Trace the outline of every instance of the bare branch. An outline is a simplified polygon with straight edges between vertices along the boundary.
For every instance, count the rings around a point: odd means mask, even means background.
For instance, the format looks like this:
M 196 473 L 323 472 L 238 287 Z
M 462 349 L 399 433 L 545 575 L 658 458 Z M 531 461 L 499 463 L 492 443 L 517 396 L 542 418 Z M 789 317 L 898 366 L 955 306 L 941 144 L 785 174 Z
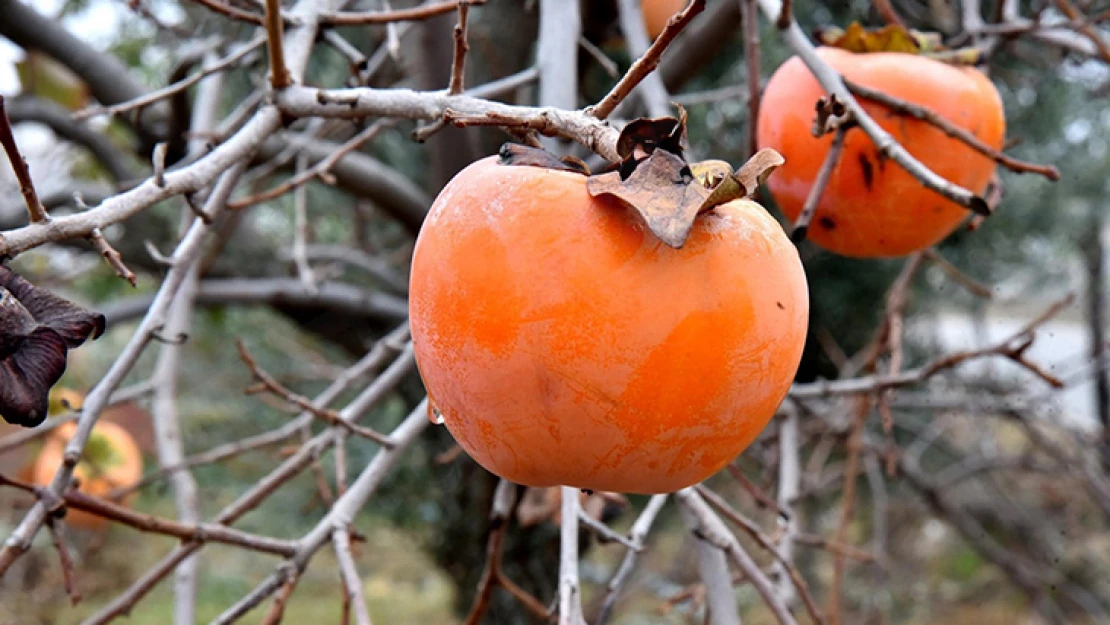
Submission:
M 645 52 L 634 62 L 628 71 L 604 98 L 595 106 L 587 111 L 599 119 L 606 119 L 613 111 L 644 78 L 658 67 L 663 54 L 669 45 L 688 24 L 692 21 L 694 17 L 705 9 L 705 0 L 691 0 L 690 4 L 681 12 L 672 17 L 664 29 Z
M 284 89 L 291 84 L 291 77 L 286 65 L 284 56 L 283 35 L 283 27 L 280 0 L 265 0 L 265 10 L 264 21 L 267 34 L 267 46 L 270 63 L 270 78 L 271 86 L 276 90 Z
M 469 6 L 465 1 L 459 1 L 458 6 L 458 23 L 455 27 L 453 33 L 455 43 L 453 61 L 448 93 L 452 95 L 462 94 L 464 88 L 465 66 L 466 55 L 469 49 L 467 38 L 467 18 Z
M 648 35 L 638 0 L 619 0 L 619 24 L 630 55 L 637 58 L 643 58 L 651 47 L 651 41 Z M 643 76 L 643 81 L 636 92 L 641 95 L 649 116 L 654 117 L 663 117 L 671 114 L 670 97 L 659 72 L 652 71 Z
M 341 427 L 350 433 L 378 443 L 388 448 L 392 443 L 390 437 L 381 434 L 369 428 L 352 423 L 348 420 L 342 418 L 341 414 L 332 410 L 315 406 L 312 401 L 287 389 L 266 372 L 260 368 L 240 338 L 237 342 L 240 357 L 249 368 L 254 378 L 267 390 L 303 410 L 317 417 L 331 425 Z
M 635 566 L 638 554 L 643 549 L 644 543 L 653 523 L 667 501 L 668 495 L 655 495 L 650 500 L 632 526 L 629 536 L 630 541 L 635 548 L 629 549 L 617 570 L 607 585 L 607 594 L 593 625 L 604 625 L 610 616 L 624 586 L 627 582 Z
M 374 492 L 399 459 L 401 454 L 430 423 L 427 417 L 427 399 L 418 404 L 405 420 L 390 436 L 394 443 L 394 447 L 387 449 L 383 447 L 368 466 L 322 520 L 298 542 L 298 547 L 286 566 L 281 567 L 256 587 L 254 591 L 226 610 L 212 621 L 212 625 L 227 625 L 235 621 L 283 585 L 290 569 L 296 572 L 302 571 L 312 557 L 330 537 L 335 527 L 348 527 L 357 512 Z
M 332 537 L 334 547 L 340 567 L 345 588 L 353 605 L 356 623 L 360 625 L 372 625 L 370 617 L 362 590 L 362 581 L 359 576 L 351 551 L 349 531 L 345 529 L 336 529 Z
M 352 26 L 374 24 L 386 24 L 405 21 L 416 21 L 428 19 L 455 10 L 459 5 L 478 6 L 485 4 L 486 0 L 442 0 L 437 2 L 429 2 L 413 8 L 357 13 L 334 13 L 324 12 L 320 14 L 320 23 L 329 26 Z
M 781 598 L 775 593 L 773 585 L 760 568 L 743 549 L 736 538 L 693 488 L 685 488 L 675 494 L 681 504 L 691 515 L 696 524 L 695 535 L 717 548 L 727 553 L 753 586 L 781 625 L 797 625 L 797 621 Z
M 929 108 L 900 99 L 880 91 L 845 79 L 844 83 L 851 92 L 863 98 L 877 102 L 900 114 L 907 115 L 929 123 L 941 130 L 947 135 L 958 139 L 973 149 L 991 158 L 1006 168 L 1018 173 L 1035 173 L 1054 181 L 1060 180 L 1060 172 L 1055 166 L 1030 163 L 1011 157 L 989 146 L 969 131 L 955 125 Z
M 137 109 L 141 109 L 152 104 L 170 97 L 189 88 L 209 75 L 224 71 L 246 58 L 266 41 L 266 36 L 259 36 L 247 43 L 241 45 L 238 49 L 219 61 L 203 67 L 186 78 L 169 85 L 136 98 L 105 107 L 91 107 L 74 113 L 72 118 L 79 121 L 103 115 L 115 115 Z
M 578 569 L 579 554 L 578 549 L 579 513 L 580 505 L 578 489 L 563 486 L 561 490 L 561 518 L 559 584 L 559 625 L 586 625 L 582 614 L 580 580 Z
M 738 0 L 741 14 L 748 94 L 748 148 L 746 157 L 755 154 L 758 150 L 756 129 L 759 116 L 761 94 L 760 71 L 760 49 L 758 7 L 755 0 Z M 784 0 L 777 20 L 778 28 L 786 28 L 792 18 L 791 0 Z
M 24 199 L 31 223 L 41 223 L 49 220 L 46 210 L 39 200 L 26 162 L 19 150 L 15 140 L 11 123 L 6 111 L 4 97 L 0 94 L 0 142 L 7 156 L 20 187 L 20 191 Z
M 811 222 L 821 198 L 839 159 L 842 151 L 848 126 L 841 124 L 836 130 L 828 151 L 811 188 L 790 234 L 791 239 L 796 245 L 805 240 Z

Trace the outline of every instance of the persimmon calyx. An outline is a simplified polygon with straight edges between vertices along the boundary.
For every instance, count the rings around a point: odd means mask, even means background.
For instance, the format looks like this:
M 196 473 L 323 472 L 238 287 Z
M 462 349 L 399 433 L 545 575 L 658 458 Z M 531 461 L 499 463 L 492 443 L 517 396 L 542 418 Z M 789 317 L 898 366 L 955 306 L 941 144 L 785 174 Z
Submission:
M 618 138 L 617 151 L 623 159 L 617 171 L 589 176 L 586 188 L 592 197 L 613 196 L 635 209 L 651 232 L 666 245 L 678 249 L 684 245 L 698 215 L 728 201 L 750 196 L 774 169 L 785 161 L 772 149 L 763 149 L 736 172 L 726 161 L 712 160 L 689 164 L 684 156 L 686 137 L 686 113 L 679 107 L 679 117 L 634 120 L 625 127 Z
M 697 216 L 729 201 L 752 196 L 758 187 L 785 159 L 770 147 L 762 149 L 736 171 L 726 161 L 710 160 L 689 164 L 684 155 L 686 144 L 686 112 L 680 105 L 678 117 L 645 118 L 634 120 L 621 129 L 616 148 L 622 160 L 616 169 L 593 175 L 584 161 L 573 157 L 560 157 L 541 148 L 505 143 L 499 151 L 500 164 L 510 166 L 530 166 L 587 175 L 587 190 L 592 197 L 608 196 L 616 198 L 636 211 L 650 231 L 666 245 L 678 249 L 685 245 Z
M 845 29 L 830 27 L 818 29 L 815 36 L 823 45 L 840 48 L 854 53 L 895 52 L 925 56 L 956 65 L 976 65 L 981 59 L 981 51 L 974 47 L 950 49 L 945 46 L 939 33 L 908 29 L 900 25 L 890 24 L 878 29 L 866 29 L 858 22 L 853 22 Z

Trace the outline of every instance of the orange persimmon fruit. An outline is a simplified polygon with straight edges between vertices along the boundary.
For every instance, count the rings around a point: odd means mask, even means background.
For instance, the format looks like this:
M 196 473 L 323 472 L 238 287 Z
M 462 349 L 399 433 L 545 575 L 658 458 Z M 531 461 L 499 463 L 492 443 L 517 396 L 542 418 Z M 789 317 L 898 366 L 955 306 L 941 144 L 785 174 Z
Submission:
M 898 257 L 931 247 L 950 235 L 969 214 L 966 209 L 927 188 L 899 165 L 889 160 L 859 128 L 847 130 L 843 150 L 808 228 L 808 238 L 820 247 L 840 255 L 862 258 Z M 988 77 L 972 67 L 954 65 L 925 56 L 901 52 L 853 52 L 833 47 L 818 47 L 817 54 L 848 80 L 930 109 L 997 150 L 1003 147 L 1006 121 L 1000 95 Z M 778 206 L 792 222 L 798 217 L 833 140 L 832 133 L 816 139 L 811 132 L 816 104 L 826 93 L 799 58 L 793 57 L 775 71 L 763 92 L 757 128 L 757 143 L 779 151 L 786 160 L 767 184 Z M 985 191 L 996 169 L 994 161 L 923 120 L 896 113 L 880 103 L 858 98 L 865 111 L 923 164 L 942 177 L 979 195 Z
M 537 166 L 514 166 L 489 156 L 466 167 L 439 193 L 418 236 L 411 267 L 410 316 L 414 351 L 435 420 L 443 423 L 467 453 L 489 471 L 512 482 L 533 487 L 570 486 L 587 490 L 639 494 L 671 492 L 698 483 L 722 469 L 750 444 L 770 421 L 789 389 L 801 357 L 808 321 L 808 288 L 799 255 L 778 223 L 762 206 L 748 199 L 732 199 L 697 215 L 686 240 L 678 247 L 662 243 L 621 199 L 588 193 L 586 175 Z
M 654 39 L 663 31 L 671 17 L 678 13 L 687 6 L 690 0 L 641 0 L 641 10 L 645 26 L 650 38 Z
M 90 495 L 104 497 L 116 489 L 132 485 L 142 477 L 143 467 L 142 453 L 134 439 L 126 429 L 114 423 L 102 421 L 95 425 L 80 460 L 74 470 L 74 475 L 79 481 L 79 490 Z M 66 445 L 78 429 L 76 423 L 70 422 L 59 427 L 49 435 L 31 467 L 31 482 L 40 485 L 49 484 L 63 461 Z M 98 530 L 105 527 L 107 519 L 72 508 L 67 510 L 66 521 L 68 525 L 87 530 Z M 136 496 L 133 492 L 118 503 L 129 506 Z

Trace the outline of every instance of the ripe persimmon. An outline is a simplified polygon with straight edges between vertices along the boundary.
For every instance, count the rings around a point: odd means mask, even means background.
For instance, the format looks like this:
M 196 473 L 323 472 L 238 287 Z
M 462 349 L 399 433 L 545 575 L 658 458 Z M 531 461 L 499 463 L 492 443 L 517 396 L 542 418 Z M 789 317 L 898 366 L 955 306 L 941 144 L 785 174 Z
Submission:
M 491 156 L 471 164 L 450 181 L 436 199 L 418 237 L 411 270 L 410 321 L 416 360 L 435 414 L 472 458 L 493 473 L 518 484 L 536 487 L 563 486 L 622 493 L 666 493 L 700 482 L 724 467 L 756 438 L 786 396 L 800 360 L 808 322 L 808 288 L 798 253 L 779 224 L 762 206 L 745 198 L 728 201 L 698 214 L 683 244 L 662 243 L 623 200 L 588 192 L 586 175 L 536 166 L 507 165 Z
M 679 12 L 687 6 L 689 0 L 642 0 L 641 7 L 643 18 L 649 37 L 654 39 L 662 32 L 671 17 Z
M 889 160 L 859 128 L 847 130 L 843 150 L 819 202 L 808 231 L 808 238 L 824 249 L 850 257 L 896 257 L 928 248 L 951 234 L 967 216 L 969 211 L 929 189 L 900 166 Z M 1005 117 L 1000 95 L 988 77 L 971 67 L 954 65 L 924 56 L 899 52 L 857 53 L 833 47 L 818 47 L 817 54 L 850 81 L 930 109 L 957 126 L 966 129 L 989 146 L 1001 150 L 1005 134 Z M 785 216 L 796 221 L 832 142 L 831 133 L 817 139 L 812 133 L 815 105 L 826 93 L 799 58 L 793 57 L 775 71 L 764 90 L 757 127 L 757 144 L 778 150 L 786 160 L 767 185 Z M 860 98 L 864 110 L 915 157 L 940 176 L 977 194 L 983 194 L 996 168 L 994 161 L 925 121 L 893 112 L 883 105 Z
M 100 421 L 94 427 L 81 458 L 74 470 L 74 475 L 79 481 L 79 490 L 90 495 L 104 497 L 116 489 L 132 485 L 142 477 L 143 459 L 140 449 L 128 431 L 115 423 Z M 64 458 L 65 447 L 76 431 L 77 423 L 70 422 L 59 427 L 50 434 L 32 465 L 31 480 L 34 484 L 44 485 L 49 484 Z M 67 525 L 88 530 L 97 530 L 103 528 L 107 522 L 104 518 L 75 509 L 68 509 L 66 516 Z M 133 492 L 119 503 L 128 505 L 135 499 Z

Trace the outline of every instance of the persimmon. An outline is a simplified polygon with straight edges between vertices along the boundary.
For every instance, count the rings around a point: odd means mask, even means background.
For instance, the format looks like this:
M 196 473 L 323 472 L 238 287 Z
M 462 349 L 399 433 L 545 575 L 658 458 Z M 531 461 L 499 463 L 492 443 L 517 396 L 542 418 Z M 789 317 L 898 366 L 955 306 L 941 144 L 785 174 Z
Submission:
M 642 0 L 641 5 L 641 10 L 646 29 L 650 38 L 654 39 L 659 35 L 668 23 L 669 19 L 687 6 L 689 0 Z
M 410 319 L 415 354 L 436 421 L 443 423 L 465 451 L 490 472 L 516 483 L 534 487 L 567 486 L 590 490 L 648 494 L 674 491 L 701 481 L 723 468 L 756 438 L 786 396 L 799 363 L 806 334 L 809 302 L 806 280 L 798 254 L 778 222 L 763 207 L 747 198 L 728 201 L 697 214 L 684 241 L 664 243 L 623 200 L 589 191 L 587 175 L 538 166 L 506 164 L 490 156 L 466 167 L 446 185 L 434 202 L 418 237 L 411 266 Z
M 899 165 L 889 160 L 861 129 L 848 129 L 843 150 L 820 200 L 808 231 L 808 238 L 825 250 L 851 257 L 898 257 L 933 246 L 952 233 L 967 216 L 968 210 L 930 190 Z M 823 45 L 816 54 L 849 80 L 932 110 L 955 125 L 965 129 L 993 148 L 1002 149 L 1005 135 L 1005 117 L 1000 95 L 988 77 L 972 67 L 954 65 L 921 55 L 899 52 L 855 52 Z M 787 217 L 796 221 L 832 142 L 832 134 L 816 138 L 812 133 L 815 105 L 825 92 L 800 59 L 793 57 L 775 71 L 763 92 L 757 128 L 757 144 L 780 151 L 786 162 L 767 183 L 775 200 Z M 996 170 L 994 161 L 925 121 L 893 112 L 882 104 L 860 99 L 863 109 L 915 157 L 939 176 L 982 195 Z
M 142 477 L 143 459 L 140 449 L 128 431 L 115 423 L 100 421 L 94 427 L 81 458 L 74 470 L 74 475 L 79 481 L 79 490 L 90 495 L 104 497 L 116 489 L 132 485 Z M 76 431 L 77 425 L 71 422 L 59 427 L 50 434 L 32 465 L 31 480 L 34 484 L 45 485 L 51 482 L 64 457 L 65 447 Z M 67 525 L 89 530 L 100 530 L 108 523 L 104 518 L 75 509 L 68 509 L 66 516 Z M 129 506 L 136 496 L 133 492 L 118 503 Z

